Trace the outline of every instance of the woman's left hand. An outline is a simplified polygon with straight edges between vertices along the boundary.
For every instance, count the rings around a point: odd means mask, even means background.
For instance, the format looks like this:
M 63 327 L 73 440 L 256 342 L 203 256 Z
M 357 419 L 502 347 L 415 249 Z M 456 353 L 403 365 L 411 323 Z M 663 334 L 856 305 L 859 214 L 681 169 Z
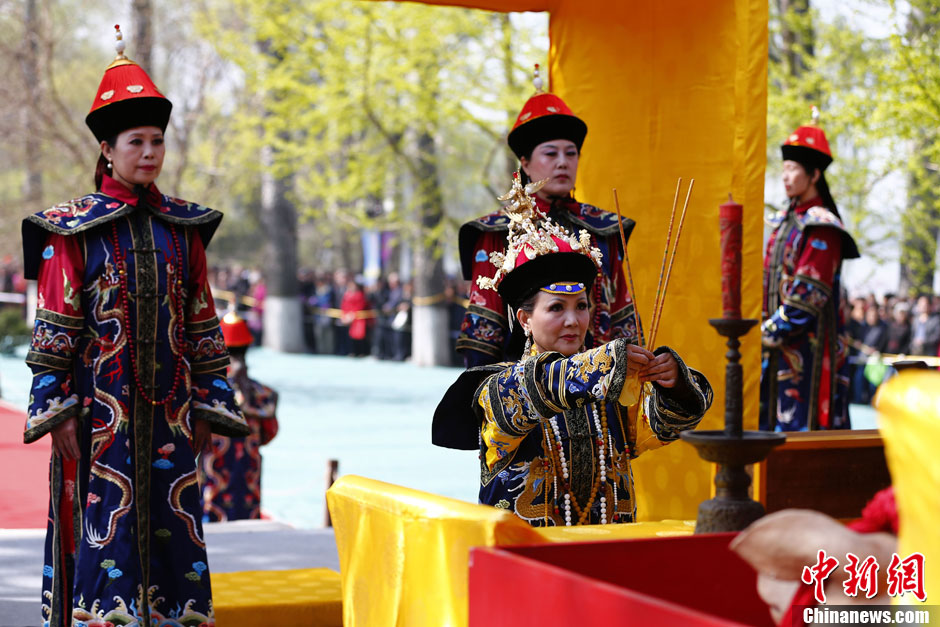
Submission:
M 677 381 L 679 373 L 678 363 L 670 352 L 665 352 L 656 356 L 646 367 L 639 371 L 639 377 L 642 382 L 648 381 L 657 383 L 663 387 L 668 388 L 674 387 Z
M 198 455 L 201 452 L 207 448 L 211 438 L 211 427 L 208 421 L 196 419 L 193 426 L 193 434 L 192 445 L 194 454 Z

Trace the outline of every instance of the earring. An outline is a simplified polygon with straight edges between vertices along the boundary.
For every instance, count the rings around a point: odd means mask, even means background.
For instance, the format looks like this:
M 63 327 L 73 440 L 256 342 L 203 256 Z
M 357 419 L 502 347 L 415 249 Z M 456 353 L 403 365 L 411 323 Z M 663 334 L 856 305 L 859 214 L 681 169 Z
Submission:
M 112 162 L 109 160 L 106 167 L 110 170 L 112 169 Z
M 526 328 L 525 330 L 526 342 L 522 353 L 524 358 L 530 356 L 534 353 L 533 348 L 532 336 L 530 329 Z

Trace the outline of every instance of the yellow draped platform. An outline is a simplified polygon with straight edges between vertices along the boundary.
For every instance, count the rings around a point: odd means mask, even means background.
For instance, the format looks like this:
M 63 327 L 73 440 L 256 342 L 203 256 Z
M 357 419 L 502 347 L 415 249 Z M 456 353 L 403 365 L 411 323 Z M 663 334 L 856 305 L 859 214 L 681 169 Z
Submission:
M 470 547 L 557 542 L 576 542 L 670 535 L 689 535 L 695 527 L 692 521 L 671 521 L 542 530 L 531 527 L 506 511 L 442 497 L 366 478 L 349 475 L 341 478 L 327 491 L 327 501 L 334 527 L 343 583 L 343 617 L 345 626 L 382 626 L 437 627 L 466 625 L 468 618 L 468 561 Z
M 638 222 L 629 246 L 640 314 L 649 322 L 677 177 L 697 179 L 665 306 L 658 342 L 675 347 L 690 366 L 703 370 L 715 389 L 714 409 L 704 418 L 702 429 L 723 428 L 725 344 L 706 321 L 721 314 L 718 208 L 730 192 L 744 207 L 743 240 L 742 314 L 749 318 L 760 318 L 766 129 L 768 10 L 767 0 L 657 0 L 421 0 L 427 4 L 464 6 L 495 11 L 547 11 L 549 15 L 549 86 L 589 125 L 575 188 L 577 199 L 612 210 L 612 188 L 617 188 L 624 213 Z M 639 519 L 695 518 L 698 504 L 712 493 L 711 469 L 689 445 L 678 444 L 638 459 L 634 466 Z M 753 330 L 743 341 L 745 428 L 757 429 L 760 366 L 758 333 Z M 514 59 L 528 66 L 539 60 Z
M 885 450 L 897 501 L 900 521 L 898 554 L 903 558 L 916 551 L 925 555 L 925 587 L 928 604 L 935 605 L 940 601 L 940 485 L 940 373 L 933 371 L 908 371 L 887 382 L 878 392 L 879 427 L 885 442 Z M 906 602 L 917 603 L 910 595 L 905 595 Z
M 302 625 L 308 627 L 342 627 L 342 616 L 340 574 L 328 569 L 300 569 L 273 571 L 249 571 L 210 574 L 217 627 L 271 627 L 277 625 Z
M 471 504 L 357 476 L 342 476 L 326 494 L 334 528 L 342 575 L 326 569 L 224 573 L 212 575 L 217 624 L 221 627 L 256 627 L 281 624 L 368 626 L 461 626 L 467 624 L 469 551 L 470 547 L 606 540 L 692 534 L 695 522 L 670 520 L 621 525 L 534 529 L 504 510 Z M 888 382 L 879 392 L 878 409 L 901 520 L 898 554 L 923 553 L 927 564 L 925 581 L 928 600 L 940 598 L 940 577 L 933 577 L 931 565 L 940 562 L 940 536 L 936 532 L 940 509 L 940 372 L 907 372 Z

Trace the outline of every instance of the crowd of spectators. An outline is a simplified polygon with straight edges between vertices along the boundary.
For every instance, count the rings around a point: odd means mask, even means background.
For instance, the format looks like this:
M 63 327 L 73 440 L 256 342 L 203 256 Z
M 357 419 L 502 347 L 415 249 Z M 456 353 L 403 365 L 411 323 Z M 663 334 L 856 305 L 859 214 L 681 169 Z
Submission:
M 410 358 L 411 342 L 412 283 L 392 271 L 374 281 L 366 281 L 344 270 L 325 272 L 300 270 L 298 279 L 305 312 L 304 333 L 309 352 L 318 354 L 364 356 L 400 361 Z M 880 300 L 872 294 L 850 299 L 847 332 L 850 338 L 850 360 L 854 366 L 852 403 L 869 403 L 875 387 L 862 375 L 865 362 L 875 353 L 936 357 L 940 352 L 940 295 L 905 298 L 888 293 Z M 260 270 L 236 266 L 210 268 L 210 281 L 220 301 L 241 303 L 239 308 L 260 344 L 263 327 L 262 318 L 266 289 Z M 8 255 L 0 261 L 0 291 L 9 302 L 0 303 L 18 309 L 23 307 L 26 289 L 21 266 L 12 256 Z M 451 345 L 455 343 L 465 311 L 467 287 L 464 281 L 448 280 L 442 297 L 449 309 Z M 454 365 L 462 365 L 458 355 L 453 350 Z
M 6 254 L 0 262 L 0 293 L 25 295 L 27 286 L 27 283 L 24 277 L 22 264 L 11 255 Z
M 401 361 L 409 359 L 411 351 L 413 285 L 410 280 L 402 280 L 398 273 L 390 272 L 375 280 L 367 281 L 344 270 L 325 272 L 302 270 L 298 274 L 300 296 L 304 305 L 304 338 L 309 352 L 319 354 L 362 357 L 369 356 L 379 359 Z M 266 291 L 261 273 L 253 269 L 234 267 L 225 269 L 215 268 L 210 270 L 210 282 L 219 301 L 240 303 L 239 310 L 254 333 L 257 343 L 261 342 L 263 309 Z M 466 286 L 448 279 L 442 298 L 449 310 L 451 345 L 455 345 L 464 313 Z M 456 351 L 450 351 L 454 356 L 453 365 L 461 365 Z
M 870 403 L 876 386 L 864 377 L 864 363 L 874 354 L 883 354 L 936 357 L 940 351 L 940 295 L 929 296 L 925 295 L 910 299 L 901 298 L 889 293 L 880 302 L 872 295 L 854 298 L 850 302 L 851 311 L 846 329 L 851 341 L 850 358 L 853 368 L 852 403 Z

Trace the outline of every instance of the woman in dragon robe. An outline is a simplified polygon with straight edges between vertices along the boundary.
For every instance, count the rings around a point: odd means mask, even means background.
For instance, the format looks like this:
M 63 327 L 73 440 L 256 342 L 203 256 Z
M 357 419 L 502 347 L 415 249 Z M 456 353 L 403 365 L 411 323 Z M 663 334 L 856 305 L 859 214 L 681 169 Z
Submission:
M 481 289 L 495 289 L 517 311 L 516 319 L 527 340 L 522 360 L 470 368 L 450 388 L 435 412 L 432 437 L 435 444 L 456 448 L 479 448 L 481 463 L 480 502 L 509 510 L 534 526 L 623 523 L 637 519 L 631 459 L 676 440 L 681 431 L 695 427 L 712 402 L 711 387 L 702 374 L 687 367 L 672 348 L 660 347 L 652 352 L 621 338 L 584 351 L 583 346 L 592 315 L 591 287 L 603 257 L 585 230 L 574 236 L 565 228 L 536 216 L 536 204 L 517 179 L 506 210 L 511 219 L 507 252 L 494 257 L 495 273 L 479 281 Z
M 28 444 L 48 433 L 52 434 L 51 499 L 42 583 L 42 624 L 57 627 L 77 625 L 213 625 L 214 621 L 195 455 L 208 442 L 210 431 L 241 436 L 249 432 L 226 378 L 227 354 L 207 282 L 205 249 L 222 216 L 211 209 L 161 194 L 154 184 L 164 161 L 163 135 L 172 108 L 142 69 L 124 56 L 118 29 L 118 56 L 105 72 L 86 122 L 102 146 L 95 178 L 97 191 L 32 215 L 23 222 L 24 256 L 27 277 L 38 279 L 38 304 L 31 346 L 26 360 L 34 375 L 24 439 Z
M 251 430 L 251 434 L 242 438 L 232 438 L 217 434 L 212 437 L 210 447 L 199 457 L 200 483 L 203 487 L 204 509 L 204 520 L 216 522 L 261 518 L 261 479 L 262 459 L 260 447 L 269 443 L 277 435 L 278 425 L 276 414 L 278 395 L 273 389 L 248 377 L 246 354 L 254 339 L 246 322 L 233 310 L 222 317 L 221 328 L 230 355 L 229 382 L 235 392 L 235 396 Z
M 587 126 L 557 95 L 542 91 L 542 82 L 536 65 L 535 81 L 536 93 L 527 100 L 507 138 L 510 148 L 519 159 L 522 182 L 547 180 L 534 195 L 538 213 L 571 230 L 584 230 L 591 235 L 591 245 L 601 250 L 602 260 L 593 283 L 591 298 L 594 310 L 585 341 L 588 348 L 622 337 L 633 343 L 643 344 L 642 324 L 639 317 L 634 315 L 634 303 L 623 269 L 623 254 L 617 215 L 576 200 L 573 195 L 581 149 L 587 133 Z M 505 252 L 509 218 L 500 211 L 467 222 L 459 229 L 459 250 L 463 277 L 470 282 L 469 302 L 455 349 L 463 355 L 465 366 L 470 367 L 519 358 L 523 340 L 518 331 L 513 334 L 507 304 L 498 292 L 480 288 L 476 279 L 493 277 L 495 269 L 489 260 L 491 254 Z M 628 239 L 635 225 L 634 220 L 623 218 L 623 230 Z
M 760 429 L 790 431 L 850 428 L 848 348 L 844 338 L 846 317 L 841 285 L 842 260 L 859 257 L 858 247 L 842 222 L 824 175 L 825 168 L 833 161 L 825 133 L 815 124 L 798 127 L 781 147 L 784 164 L 783 180 L 791 205 L 770 220 L 773 231 L 768 241 L 764 263 Z

